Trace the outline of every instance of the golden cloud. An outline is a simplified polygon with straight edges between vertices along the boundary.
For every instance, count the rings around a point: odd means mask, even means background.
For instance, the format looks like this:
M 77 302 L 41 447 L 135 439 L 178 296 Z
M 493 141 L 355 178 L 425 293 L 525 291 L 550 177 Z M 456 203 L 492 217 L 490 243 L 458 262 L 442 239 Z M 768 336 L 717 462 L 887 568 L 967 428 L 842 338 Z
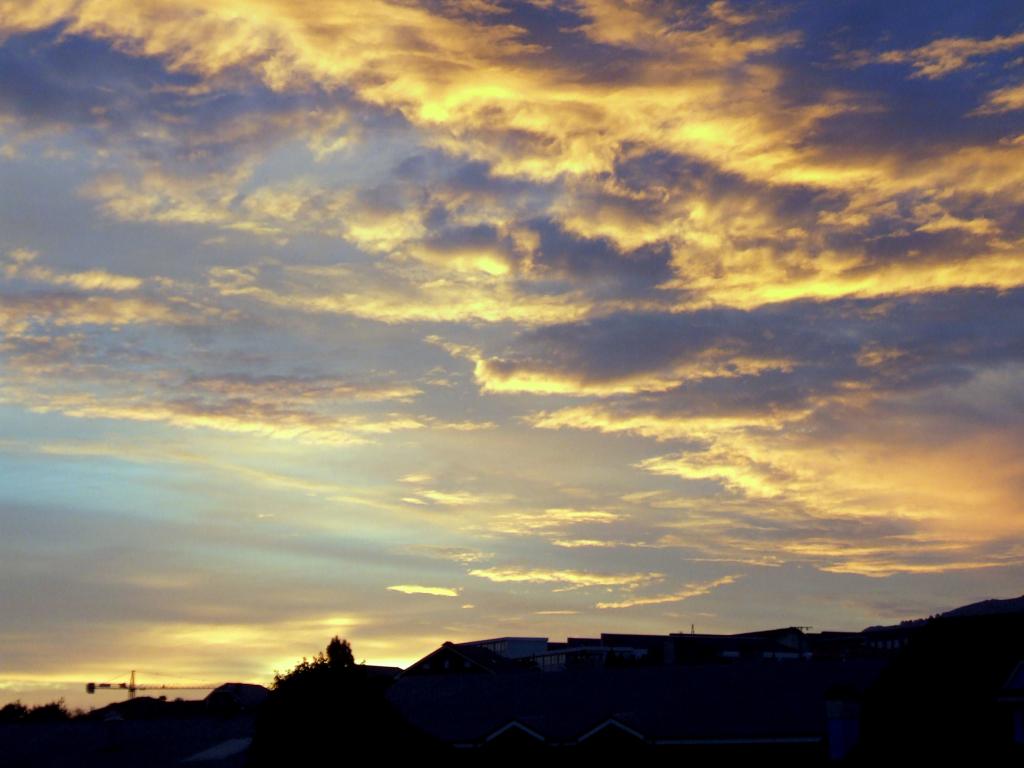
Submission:
M 36 264 L 38 253 L 24 249 L 16 249 L 8 254 L 7 264 L 3 266 L 4 275 L 9 279 L 18 279 L 43 283 L 55 286 L 68 286 L 84 291 L 110 291 L 117 292 L 135 290 L 141 287 L 143 282 L 140 278 L 113 274 L 103 270 L 92 270 L 64 273 Z
M 715 589 L 736 582 L 739 576 L 730 575 L 706 583 L 688 584 L 682 589 L 672 593 L 647 597 L 635 597 L 616 602 L 600 602 L 595 606 L 599 609 L 617 609 L 673 603 L 708 594 Z
M 606 433 L 632 433 L 662 441 L 680 439 L 704 439 L 725 433 L 755 428 L 776 429 L 783 425 L 798 421 L 812 412 L 810 408 L 763 413 L 726 414 L 719 416 L 684 416 L 646 412 L 624 413 L 615 408 L 597 403 L 565 408 L 550 412 L 541 412 L 533 414 L 525 419 L 533 426 L 544 429 L 560 429 L 564 428 L 594 430 Z
M 634 573 L 604 574 L 570 570 L 510 567 L 494 567 L 490 568 L 469 570 L 470 575 L 501 583 L 561 584 L 572 588 L 595 587 L 609 587 L 632 588 L 663 579 L 665 575 L 658 573 Z
M 260 269 L 213 268 L 210 273 L 211 286 L 223 296 L 245 297 L 271 306 L 304 313 L 349 315 L 389 323 L 417 322 L 510 321 L 526 325 L 572 322 L 597 312 L 593 304 L 582 292 L 571 291 L 557 296 L 531 295 L 518 291 L 515 285 L 499 276 L 483 275 L 441 276 L 424 269 L 404 269 L 401 275 L 378 272 L 363 276 L 363 285 L 353 286 L 353 273 L 345 267 L 318 270 L 314 276 L 300 267 L 283 267 L 286 285 L 271 288 L 260 284 Z M 612 312 L 620 303 L 609 303 L 600 308 L 602 313 Z
M 999 36 L 987 39 L 963 38 L 942 38 L 908 51 L 895 50 L 882 53 L 875 60 L 881 63 L 909 63 L 915 68 L 914 76 L 935 79 L 940 78 L 969 65 L 972 59 L 1012 50 L 1024 46 L 1024 32 L 1011 35 Z
M 65 23 L 68 33 L 102 38 L 126 53 L 162 58 L 172 71 L 193 72 L 211 83 L 231 80 L 233 71 L 249 71 L 275 91 L 346 88 L 363 102 L 399 112 L 420 132 L 419 141 L 456 157 L 485 162 L 493 175 L 563 183 L 565 192 L 549 212 L 572 233 L 609 238 L 626 251 L 652 242 L 670 245 L 677 278 L 663 287 L 688 292 L 682 307 L 721 305 L 742 307 L 805 298 L 869 297 L 985 286 L 1003 290 L 1023 284 L 1019 243 L 1002 239 L 994 217 L 967 218 L 952 211 L 911 222 L 921 233 L 962 229 L 988 241 L 982 253 L 908 254 L 908 258 L 876 264 L 862 252 L 832 250 L 821 235 L 829 227 L 861 227 L 891 210 L 901 195 L 938 205 L 972 195 L 1017 208 L 1024 188 L 1024 144 L 1008 135 L 1003 143 L 938 147 L 915 156 L 890 150 L 835 151 L 812 140 L 825 120 L 875 107 L 854 94 L 829 89 L 796 106 L 784 99 L 785 73 L 765 56 L 799 44 L 796 32 L 755 33 L 752 17 L 718 1 L 701 10 L 662 4 L 588 0 L 573 6 L 580 20 L 574 32 L 596 43 L 645 54 L 613 80 L 582 76 L 576 63 L 550 57 L 502 14 L 394 2 L 309 4 L 269 0 L 217 3 L 108 0 L 32 4 L 0 2 L 0 26 L 12 33 Z M 111 215 L 126 219 L 208 224 L 282 238 L 307 229 L 340 236 L 371 252 L 417 263 L 405 276 L 425 289 L 422 295 L 398 295 L 371 284 L 323 295 L 310 291 L 279 291 L 251 284 L 243 292 L 275 305 L 357 315 L 390 322 L 473 320 L 532 324 L 577 321 L 597 310 L 585 295 L 569 291 L 558 295 L 521 290 L 509 252 L 502 247 L 431 244 L 419 205 L 376 210 L 358 202 L 351 191 L 317 189 L 301 179 L 239 193 L 257 161 L 250 158 L 233 170 L 187 180 L 149 165 L 135 178 L 103 176 L 88 188 Z M 665 210 L 639 215 L 620 204 L 631 195 L 615 178 L 617 163 L 649 152 L 676 156 L 770 189 L 801 187 L 847 198 L 845 209 L 825 212 L 813 231 L 788 221 L 753 199 L 718 208 L 706 190 L 691 196 L 673 188 L 647 191 Z M 913 50 L 882 53 L 879 61 L 911 63 L 921 77 L 938 77 L 981 57 L 1024 45 L 1024 33 L 983 40 L 945 38 Z M 532 241 L 509 210 L 486 213 L 522 249 Z M 330 148 L 344 118 L 333 113 L 306 131 Z M 506 383 L 517 391 L 561 391 L 575 385 L 530 378 Z M 581 194 L 596 183 L 605 187 L 596 209 L 580 213 Z M 96 272 L 66 280 L 114 289 L 114 276 Z M 988 110 L 1016 108 L 1015 89 L 991 95 Z M 224 129 L 247 135 L 259 118 L 251 116 Z
M 629 546 L 629 544 L 623 542 L 609 541 L 593 539 L 556 539 L 551 542 L 554 546 L 571 549 L 578 548 L 616 548 L 622 546 Z
M 973 113 L 978 115 L 997 114 L 1024 109 L 1024 84 L 1018 84 L 994 90 L 988 94 L 983 104 Z
M 140 324 L 185 325 L 201 324 L 219 313 L 183 300 L 162 301 L 139 297 L 121 297 L 97 295 L 87 296 L 74 296 L 63 294 L 4 297 L 0 310 L 0 328 L 9 336 L 26 334 L 34 327 L 52 326 L 57 328 L 94 325 L 115 327 Z
M 691 497 L 678 502 L 645 493 L 631 500 L 648 509 L 680 509 L 677 524 L 689 534 L 681 539 L 661 537 L 660 543 L 707 549 L 709 556 L 747 559 L 756 554 L 781 560 L 810 559 L 825 570 L 882 576 L 898 572 L 937 572 L 1020 560 L 1001 551 L 1023 531 L 1013 490 L 1024 476 L 1017 437 L 1012 427 L 950 427 L 941 411 L 931 414 L 912 407 L 916 395 L 864 392 L 813 401 L 804 409 L 777 413 L 728 414 L 721 418 L 691 417 L 593 403 L 535 415 L 531 423 L 540 428 L 569 428 L 632 433 L 660 440 L 685 440 L 692 444 L 686 450 L 654 456 L 637 463 L 638 468 L 655 475 L 712 484 L 720 490 L 699 492 L 691 485 Z M 957 397 L 968 398 L 973 390 L 991 393 L 1013 381 L 1015 373 L 982 374 Z M 874 349 L 861 354 L 861 365 L 873 365 L 894 352 Z M 820 427 L 836 420 L 843 426 L 833 432 Z M 761 525 L 777 532 L 765 541 Z
M 727 277 L 720 278 L 703 270 L 680 264 L 682 276 L 671 284 L 679 288 L 689 287 L 695 290 L 696 298 L 680 306 L 687 310 L 718 305 L 749 309 L 768 304 L 804 299 L 831 300 L 849 297 L 870 298 L 943 292 L 955 289 L 984 288 L 1008 290 L 1024 284 L 1024 259 L 1020 258 L 1019 245 L 959 261 L 908 261 L 877 266 L 852 254 L 825 254 L 815 259 L 808 258 L 807 263 L 815 265 L 803 276 L 793 277 L 785 274 L 786 268 L 782 263 L 772 264 L 769 259 L 762 259 L 760 268 L 738 268 Z
M 49 290 L 43 293 L 4 293 L 0 302 L 0 330 L 9 338 L 38 338 L 53 330 L 87 326 L 104 326 L 117 327 L 146 324 L 180 326 L 204 325 L 214 320 L 233 318 L 233 311 L 194 300 L 189 297 L 191 288 L 160 277 L 147 280 L 97 269 L 78 271 L 58 270 L 38 264 L 38 252 L 16 248 L 0 260 L 0 271 L 5 281 L 30 281 L 61 289 L 72 288 L 74 292 Z M 143 292 L 144 286 L 152 289 Z
M 389 590 L 411 595 L 425 595 L 447 597 L 459 597 L 459 590 L 452 588 L 415 585 L 395 585 L 386 587 Z
M 580 373 L 548 369 L 542 366 L 493 358 L 475 357 L 474 377 L 483 391 L 497 393 L 557 394 L 581 397 L 588 396 L 606 396 L 647 392 L 664 392 L 685 382 L 708 378 L 729 378 L 755 375 L 767 371 L 788 371 L 793 363 L 782 359 L 759 358 L 725 349 L 706 349 L 696 354 L 693 359 L 681 363 L 666 365 L 664 370 L 649 371 L 602 380 L 589 379 Z
M 5 399 L 37 413 L 57 413 L 74 418 L 160 423 L 183 429 L 201 429 L 326 445 L 363 443 L 388 433 L 425 428 L 428 422 L 408 414 L 367 410 L 365 406 L 383 402 L 408 403 L 420 390 L 402 383 L 277 376 L 205 376 L 182 380 L 179 373 L 159 370 L 134 373 L 117 372 L 101 361 L 78 362 L 82 338 L 60 336 L 39 342 L 25 336 L 22 347 L 8 352 L 8 372 L 2 384 Z
M 56 412 L 73 418 L 102 419 L 143 422 L 158 422 L 185 429 L 201 428 L 233 433 L 327 445 L 341 445 L 367 442 L 370 438 L 395 432 L 422 428 L 424 424 L 410 416 L 393 414 L 375 417 L 358 415 L 324 415 L 294 411 L 269 411 L 256 407 L 235 406 L 207 408 L 186 402 L 155 402 L 150 398 L 137 397 L 132 401 L 108 399 L 89 394 L 68 394 L 47 396 L 25 396 L 19 399 L 33 411 L 39 413 Z
M 433 489 L 416 490 L 416 496 L 406 497 L 402 500 L 412 503 L 424 504 L 428 503 L 440 505 L 457 507 L 489 505 L 508 500 L 508 496 L 497 494 L 483 494 L 460 490 L 454 491 L 444 491 Z
M 623 516 L 619 513 L 606 510 L 590 509 L 551 508 L 538 512 L 508 512 L 489 517 L 481 526 L 484 531 L 518 535 L 528 534 L 557 535 L 574 526 L 583 525 L 608 525 L 622 520 Z M 563 546 L 557 542 L 552 543 Z

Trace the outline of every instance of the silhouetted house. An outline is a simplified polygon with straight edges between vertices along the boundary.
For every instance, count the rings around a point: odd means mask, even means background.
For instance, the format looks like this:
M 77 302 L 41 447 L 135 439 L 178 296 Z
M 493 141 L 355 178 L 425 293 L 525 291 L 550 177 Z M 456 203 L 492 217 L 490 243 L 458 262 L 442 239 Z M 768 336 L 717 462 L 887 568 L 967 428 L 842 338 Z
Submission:
M 379 680 L 395 680 L 403 671 L 401 667 L 376 665 L 360 664 L 359 667 L 368 678 Z
M 706 664 L 745 659 L 801 659 L 810 657 L 810 649 L 807 637 L 798 627 L 786 628 L 728 635 L 723 634 L 674 633 L 667 635 L 647 635 L 612 633 L 602 633 L 598 644 L 618 649 L 632 649 L 643 652 L 635 654 L 634 658 L 650 665 Z
M 502 671 L 512 669 L 529 669 L 549 672 L 581 667 L 597 667 L 624 662 L 634 662 L 645 657 L 646 650 L 631 645 L 615 646 L 606 644 L 597 639 L 589 640 L 572 639 L 566 643 L 550 642 L 546 638 L 504 637 L 486 640 L 457 643 L 446 642 L 442 647 L 410 666 L 403 674 L 446 673 L 453 674 Z
M 404 674 L 443 671 L 457 673 L 531 667 L 547 672 L 579 668 L 609 666 L 656 666 L 697 665 L 756 660 L 793 661 L 813 658 L 838 660 L 871 657 L 887 657 L 905 647 L 916 626 L 903 625 L 896 627 L 875 627 L 859 632 L 834 632 L 806 633 L 798 626 L 734 634 L 675 633 L 663 635 L 604 633 L 595 638 L 570 637 L 564 642 L 553 642 L 541 637 L 504 637 L 448 644 L 413 665 Z
M 878 652 L 895 652 L 905 647 L 909 644 L 914 633 L 924 627 L 923 623 L 917 622 L 909 622 L 902 625 L 870 627 L 864 630 L 861 634 L 862 647 Z
M 808 658 L 810 654 L 806 637 L 798 627 L 728 635 L 675 633 L 670 635 L 666 652 L 666 664 L 694 664 L 744 659 L 749 660 L 758 659 L 792 660 Z
M 776 629 L 734 634 L 729 637 L 741 640 L 759 640 L 761 656 L 765 658 L 792 659 L 807 658 L 809 653 L 809 645 L 807 635 L 798 626 Z
M 1014 670 L 1003 685 L 999 701 L 1008 707 L 1012 724 L 1013 742 L 1018 745 L 1024 745 L 1024 661 L 1017 664 Z
M 547 637 L 501 637 L 483 640 L 458 643 L 461 648 L 483 648 L 490 651 L 498 656 L 508 659 L 516 659 L 527 658 L 546 653 L 549 645 Z
M 671 653 L 668 649 L 669 637 L 665 635 L 657 635 L 610 633 L 602 633 L 597 643 L 600 646 L 616 648 L 629 648 L 642 653 L 638 653 L 635 658 L 643 659 L 645 663 L 653 665 L 660 665 L 673 662 Z M 586 647 L 586 640 L 576 638 L 575 642 L 581 647 Z
M 445 644 L 442 648 L 413 665 L 405 674 L 442 670 L 457 673 L 506 668 L 511 661 L 517 667 L 531 666 L 544 671 L 560 671 L 573 668 L 639 664 L 651 666 L 717 663 L 756 659 L 791 660 L 808 658 L 812 655 L 809 638 L 798 628 L 783 628 L 734 635 L 684 634 L 658 635 L 603 633 L 597 638 L 569 638 L 564 642 L 552 642 L 542 637 L 503 637 L 477 641 Z
M 170 701 L 164 696 L 157 697 L 147 696 L 136 696 L 135 698 L 111 703 L 102 707 L 91 710 L 85 717 L 92 720 L 129 721 L 175 719 L 184 719 L 201 717 L 205 714 L 203 701 L 175 699 Z
M 842 749 L 848 749 L 856 734 L 847 722 L 832 728 L 828 717 L 850 719 L 857 710 L 836 705 L 834 691 L 842 690 L 841 701 L 854 701 L 877 677 L 883 661 L 867 659 L 844 662 L 826 661 L 782 664 L 743 660 L 731 664 L 570 668 L 558 674 L 540 674 L 524 668 L 507 668 L 487 674 L 432 674 L 421 668 L 417 674 L 403 674 L 387 692 L 391 703 L 412 725 L 441 741 L 461 748 L 596 747 L 604 743 L 627 749 L 713 748 L 735 746 L 796 750 L 808 755 L 825 755 L 830 733 L 843 736 Z M 439 650 L 457 654 L 459 649 L 450 645 Z M 433 655 L 435 661 L 454 655 Z
M 646 650 L 623 646 L 579 646 L 573 647 L 556 648 L 529 658 L 541 671 L 552 672 L 575 668 L 613 666 L 622 663 L 634 663 L 644 658 Z
M 204 700 L 207 709 L 212 713 L 224 715 L 230 715 L 254 710 L 264 703 L 270 693 L 268 689 L 261 685 L 242 683 L 226 683 L 212 690 Z
M 839 659 L 854 658 L 867 655 L 865 637 L 862 632 L 839 631 L 822 631 L 822 632 L 806 634 L 808 649 L 814 659 Z
M 445 642 L 440 648 L 411 665 L 400 674 L 400 678 L 423 675 L 444 675 L 493 674 L 504 671 L 530 669 L 535 668 L 531 660 L 520 661 L 502 656 L 486 645 L 474 643 L 459 643 Z

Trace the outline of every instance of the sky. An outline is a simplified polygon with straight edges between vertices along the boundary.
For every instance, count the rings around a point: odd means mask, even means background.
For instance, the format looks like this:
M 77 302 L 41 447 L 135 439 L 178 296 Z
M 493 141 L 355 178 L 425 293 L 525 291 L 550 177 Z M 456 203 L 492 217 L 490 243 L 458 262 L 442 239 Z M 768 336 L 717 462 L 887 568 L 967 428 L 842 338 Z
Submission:
M 652 0 L 396 0 L 360 3 L 284 0 L 0 0 L 0 700 L 39 700 L 137 670 L 140 682 L 267 680 L 342 635 L 368 663 L 405 665 L 445 642 L 512 634 L 561 638 L 606 632 L 739 631 L 780 626 L 857 630 L 1024 590 L 1024 7 L 1017 1 L 660 2 Z

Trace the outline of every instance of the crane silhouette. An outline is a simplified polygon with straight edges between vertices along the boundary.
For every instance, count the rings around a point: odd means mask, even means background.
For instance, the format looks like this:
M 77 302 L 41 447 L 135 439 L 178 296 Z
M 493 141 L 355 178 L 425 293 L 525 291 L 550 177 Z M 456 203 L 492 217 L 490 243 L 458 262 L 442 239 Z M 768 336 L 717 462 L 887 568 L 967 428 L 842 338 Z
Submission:
M 136 683 L 136 671 L 132 670 L 128 681 L 117 683 L 106 682 L 102 683 L 90 682 L 86 683 L 86 693 L 93 694 L 98 690 L 126 690 L 130 699 L 134 699 L 137 690 L 208 690 L 217 687 L 212 684 L 184 685 L 141 685 Z

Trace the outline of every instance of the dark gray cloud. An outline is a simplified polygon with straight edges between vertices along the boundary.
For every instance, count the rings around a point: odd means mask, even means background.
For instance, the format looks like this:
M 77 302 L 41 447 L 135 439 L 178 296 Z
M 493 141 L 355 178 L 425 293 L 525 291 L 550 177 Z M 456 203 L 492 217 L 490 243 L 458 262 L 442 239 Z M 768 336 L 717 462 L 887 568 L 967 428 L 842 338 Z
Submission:
M 649 398 L 653 402 L 691 402 L 696 412 L 712 400 L 724 403 L 762 397 L 766 406 L 837 392 L 835 388 L 858 382 L 874 392 L 917 390 L 966 380 L 978 369 L 1024 359 L 1024 302 L 1023 292 L 961 291 L 902 300 L 819 303 L 791 303 L 747 311 L 722 309 L 673 314 L 620 314 L 580 324 L 550 326 L 526 332 L 495 356 L 494 369 L 507 375 L 521 369 L 557 375 L 573 375 L 583 381 L 611 382 L 701 361 L 702 357 L 721 349 L 722 375 L 682 384 L 678 390 Z M 741 375 L 742 359 L 780 360 L 780 370 Z M 730 373 L 728 362 L 735 359 L 736 373 Z

